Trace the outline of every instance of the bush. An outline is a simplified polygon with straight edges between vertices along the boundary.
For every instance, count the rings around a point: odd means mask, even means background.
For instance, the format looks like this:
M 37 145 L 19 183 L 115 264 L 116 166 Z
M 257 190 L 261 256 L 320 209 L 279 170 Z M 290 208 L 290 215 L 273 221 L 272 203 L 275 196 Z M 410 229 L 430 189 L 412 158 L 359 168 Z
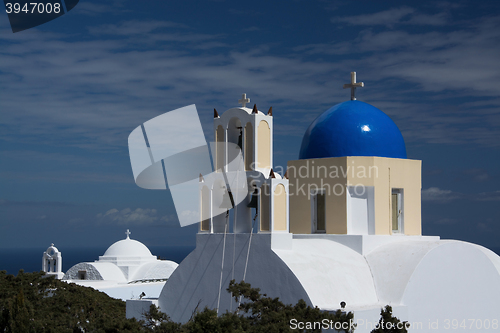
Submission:
M 386 305 L 381 311 L 381 317 L 378 324 L 378 327 L 371 331 L 371 333 L 408 333 L 407 329 L 409 325 L 407 321 L 402 322 L 397 318 L 392 315 L 392 306 Z

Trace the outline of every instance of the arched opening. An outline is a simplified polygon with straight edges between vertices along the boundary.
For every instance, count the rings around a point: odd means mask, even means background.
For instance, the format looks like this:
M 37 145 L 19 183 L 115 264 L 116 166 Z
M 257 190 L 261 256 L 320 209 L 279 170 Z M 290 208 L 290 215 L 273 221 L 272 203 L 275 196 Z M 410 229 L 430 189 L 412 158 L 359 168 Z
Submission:
M 252 166 L 253 162 L 253 142 L 254 138 L 253 131 L 253 127 L 251 123 L 250 122 L 246 124 L 245 129 L 245 141 L 244 150 L 245 166 L 245 170 L 253 170 Z
M 261 186 L 260 191 L 260 231 L 270 231 L 270 190 L 269 185 L 265 183 Z
M 259 122 L 258 131 L 258 168 L 271 169 L 270 153 L 271 137 L 269 124 L 263 120 Z
M 216 130 L 216 172 L 220 172 L 221 168 L 225 165 L 225 151 L 224 153 L 225 141 L 224 130 L 222 126 L 223 125 L 219 125 Z
M 201 203 L 200 207 L 201 215 L 201 219 L 200 230 L 203 231 L 210 231 L 210 191 L 207 186 L 203 186 L 201 192 Z
M 278 184 L 275 189 L 274 194 L 274 201 L 273 220 L 274 230 L 279 231 L 287 231 L 287 226 L 286 219 L 287 215 L 286 198 L 286 190 L 283 184 Z
M 223 233 L 225 226 L 225 218 L 227 210 L 226 205 L 223 204 L 223 200 L 225 196 L 227 196 L 225 183 L 221 180 L 216 180 L 212 186 L 211 201 L 211 206 L 212 210 L 211 212 L 212 216 L 212 220 L 211 233 Z
M 227 143 L 231 143 L 234 145 L 227 145 L 227 164 L 228 166 L 227 171 L 237 171 L 238 167 L 243 168 L 243 166 L 238 166 L 237 164 L 231 163 L 238 155 L 242 150 L 243 142 L 242 144 L 243 138 L 243 130 L 242 125 L 240 119 L 236 118 L 232 118 L 228 123 L 227 132 Z

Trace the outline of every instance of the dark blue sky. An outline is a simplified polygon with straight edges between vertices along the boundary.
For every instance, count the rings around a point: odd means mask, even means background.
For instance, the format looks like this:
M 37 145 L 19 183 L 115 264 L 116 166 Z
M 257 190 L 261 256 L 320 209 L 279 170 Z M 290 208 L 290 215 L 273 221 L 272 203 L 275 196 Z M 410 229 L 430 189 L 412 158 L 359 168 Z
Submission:
M 13 34 L 6 14 L 0 15 L 0 247 L 40 247 L 42 251 L 53 241 L 63 253 L 65 247 L 95 246 L 104 248 L 124 236 L 125 229 L 131 229 L 133 237 L 149 245 L 194 245 L 195 227 L 179 228 L 169 191 L 142 190 L 135 185 L 128 156 L 127 139 L 130 132 L 141 123 L 165 112 L 187 105 L 196 104 L 208 140 L 213 139 L 212 126 L 213 107 L 222 112 L 235 105 L 244 91 L 262 111 L 273 105 L 276 168 L 297 157 L 303 133 L 314 118 L 333 105 L 349 99 L 349 91 L 341 89 L 353 70 L 366 87 L 357 92 L 358 99 L 382 109 L 397 123 L 405 139 L 409 158 L 423 160 L 423 233 L 474 242 L 490 247 L 500 247 L 500 4 L 492 1 L 432 1 L 286 1 L 224 1 L 83 1 L 66 15 L 36 28 Z

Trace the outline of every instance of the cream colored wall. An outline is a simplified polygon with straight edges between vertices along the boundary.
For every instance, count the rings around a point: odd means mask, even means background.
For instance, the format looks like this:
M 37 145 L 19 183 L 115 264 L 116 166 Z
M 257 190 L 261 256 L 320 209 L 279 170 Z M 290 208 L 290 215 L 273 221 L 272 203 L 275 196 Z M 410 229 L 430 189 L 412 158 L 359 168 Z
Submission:
M 257 163 L 258 167 L 263 168 L 271 168 L 270 157 L 271 137 L 269 124 L 265 120 L 261 120 L 258 126 L 258 136 L 257 140 L 258 150 L 258 156 Z
M 403 198 L 404 206 L 404 233 L 407 235 L 421 235 L 421 161 L 417 160 L 390 159 L 390 161 L 377 161 L 383 164 L 387 163 L 390 170 L 390 188 L 403 188 L 404 190 Z M 389 212 L 391 212 L 391 207 L 389 207 Z M 387 173 L 389 174 L 389 169 Z
M 354 177 L 350 174 L 347 179 L 351 185 L 361 184 L 367 186 L 375 186 L 375 234 L 384 235 L 392 234 L 391 219 L 391 196 L 392 190 L 397 188 L 404 189 L 403 199 L 404 205 L 403 215 L 404 227 L 404 234 L 409 235 L 421 235 L 421 161 L 417 160 L 374 157 L 348 157 L 348 165 L 355 166 L 358 170 L 372 168 L 372 173 L 371 177 L 359 177 L 356 172 Z
M 274 193 L 273 222 L 273 230 L 280 231 L 286 231 L 287 229 L 286 216 L 287 212 L 286 201 L 286 197 L 287 193 L 283 184 L 278 184 L 275 189 Z
M 311 201 L 310 194 L 312 189 L 325 189 L 326 197 L 326 233 L 333 234 L 347 234 L 347 228 L 346 201 L 345 190 L 346 178 L 342 172 L 333 172 L 345 167 L 346 162 L 346 157 L 330 159 L 299 160 L 289 161 L 288 166 L 289 188 L 289 214 L 290 232 L 298 234 L 311 234 Z
M 417 160 L 387 158 L 377 157 L 341 157 L 318 159 L 289 161 L 288 166 L 288 174 L 290 181 L 290 217 L 290 232 L 299 234 L 304 233 L 311 233 L 311 204 L 309 194 L 311 189 L 315 186 L 327 189 L 326 206 L 326 233 L 333 234 L 347 234 L 347 227 L 346 186 L 374 186 L 375 228 L 375 234 L 382 235 L 388 235 L 392 234 L 391 221 L 391 188 L 404 188 L 404 197 L 403 226 L 405 235 L 421 235 L 421 161 Z M 328 177 L 324 178 L 324 173 L 317 174 L 320 167 L 326 167 L 328 171 Z M 344 189 L 342 195 L 335 195 L 340 193 L 340 188 Z M 332 173 L 332 170 L 339 170 L 338 174 Z M 304 171 L 310 169 L 306 177 Z M 310 170 L 314 169 L 314 173 Z

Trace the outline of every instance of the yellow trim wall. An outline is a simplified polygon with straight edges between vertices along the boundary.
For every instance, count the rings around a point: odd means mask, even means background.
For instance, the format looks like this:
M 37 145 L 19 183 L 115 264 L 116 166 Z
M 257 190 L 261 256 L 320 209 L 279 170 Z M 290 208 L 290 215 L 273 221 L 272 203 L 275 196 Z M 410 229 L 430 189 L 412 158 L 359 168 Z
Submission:
M 421 161 L 415 160 L 375 157 L 341 157 L 337 158 L 330 158 L 289 161 L 288 166 L 290 212 L 289 216 L 290 232 L 298 234 L 311 233 L 311 205 L 310 196 L 311 190 L 322 188 L 326 190 L 326 234 L 347 234 L 347 186 L 374 186 L 375 234 L 380 235 L 388 235 L 392 234 L 391 219 L 391 193 L 393 188 L 403 189 L 403 201 L 404 205 L 403 218 L 403 229 L 405 235 L 421 235 Z

